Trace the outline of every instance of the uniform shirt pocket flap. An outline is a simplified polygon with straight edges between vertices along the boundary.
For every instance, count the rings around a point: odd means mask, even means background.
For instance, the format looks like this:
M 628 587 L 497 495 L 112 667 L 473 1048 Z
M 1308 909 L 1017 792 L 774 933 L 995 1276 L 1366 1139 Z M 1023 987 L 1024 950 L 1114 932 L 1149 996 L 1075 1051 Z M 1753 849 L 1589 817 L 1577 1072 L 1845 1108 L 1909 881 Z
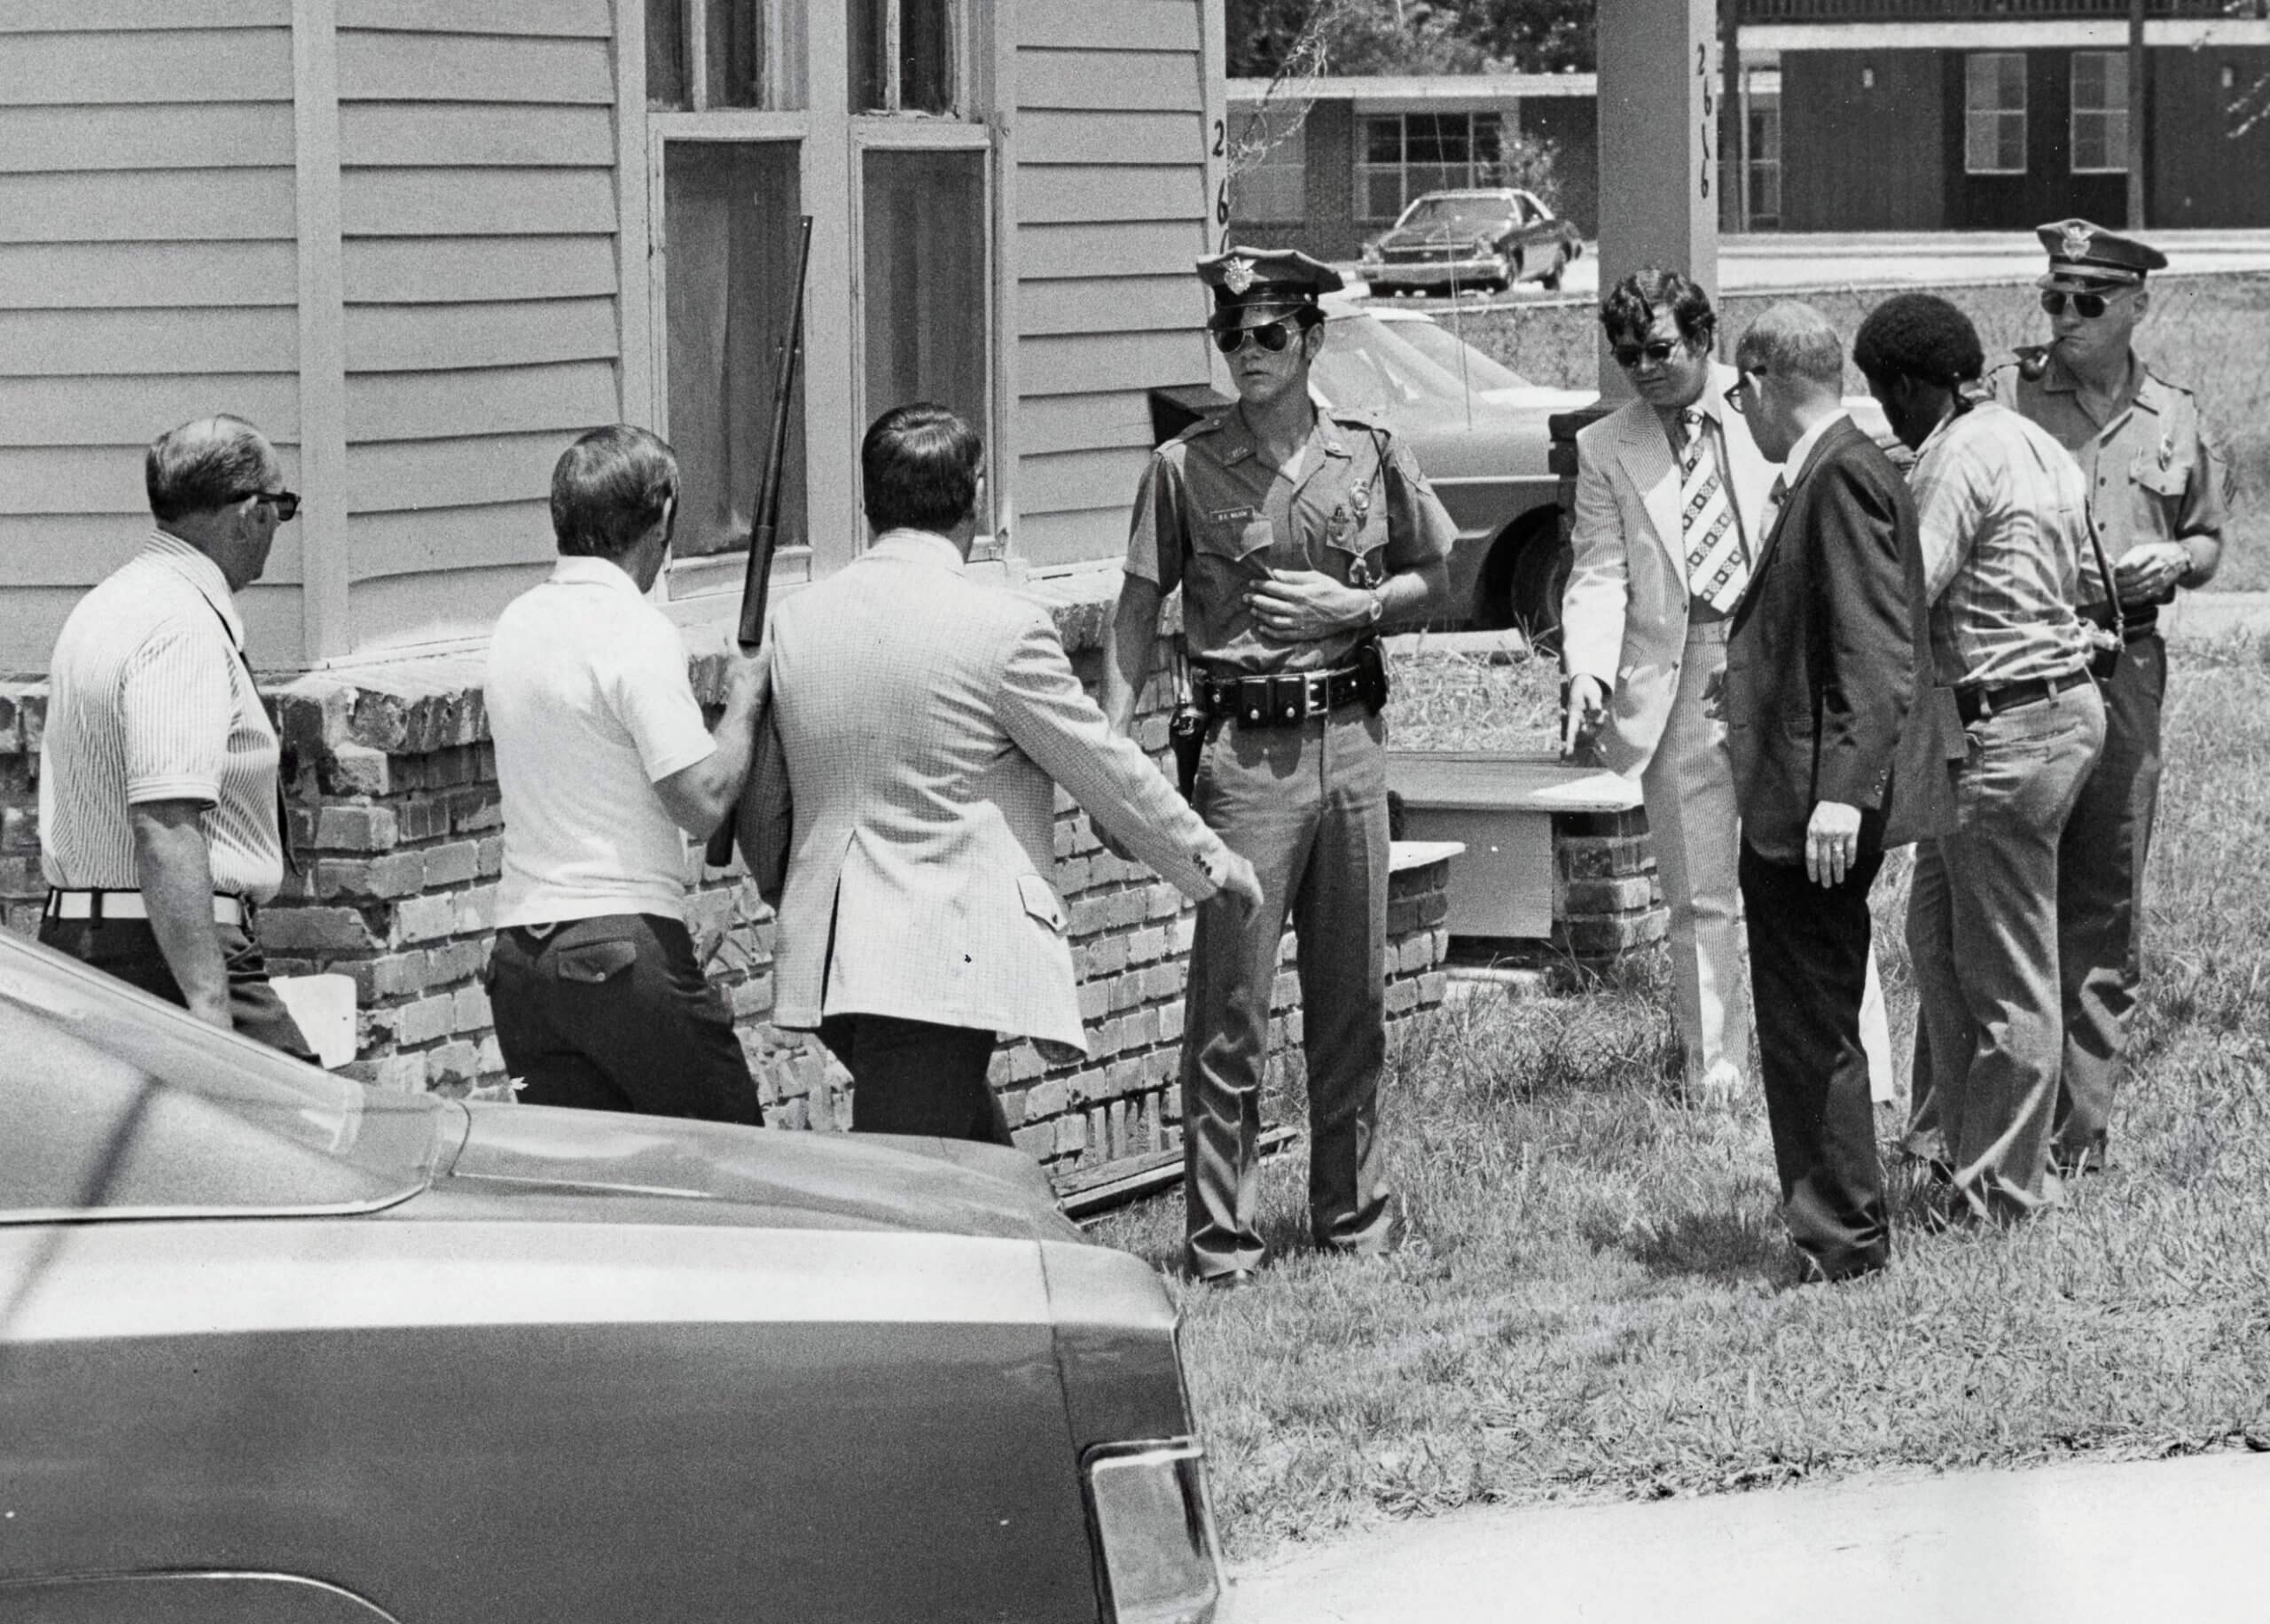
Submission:
M 2161 456 L 2151 450 L 2139 450 L 2132 462 L 2132 474 L 2136 483 L 2157 495 L 2166 497 L 2180 497 L 2191 481 L 2192 460 L 2188 454 L 2171 454 L 2164 461 Z
M 561 980 L 594 985 L 607 981 L 635 963 L 638 956 L 637 946 L 630 941 L 617 940 L 587 942 L 558 950 L 554 959 L 555 972 Z
M 1062 904 L 1047 881 L 1037 874 L 1029 873 L 1018 877 L 1018 887 L 1021 902 L 1029 916 L 1055 934 L 1062 935 L 1067 921 Z
M 1217 558 L 1238 560 L 1265 551 L 1274 543 L 1274 529 L 1267 516 L 1250 508 L 1238 508 L 1209 512 L 1194 527 L 1194 542 L 1198 550 Z

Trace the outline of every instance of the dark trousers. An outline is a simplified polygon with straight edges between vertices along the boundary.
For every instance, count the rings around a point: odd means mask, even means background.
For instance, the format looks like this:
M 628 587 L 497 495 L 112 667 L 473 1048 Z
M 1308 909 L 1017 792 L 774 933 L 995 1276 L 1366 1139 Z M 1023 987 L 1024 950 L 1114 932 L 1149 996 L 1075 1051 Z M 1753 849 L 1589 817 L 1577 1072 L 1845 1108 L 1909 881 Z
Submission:
M 2161 773 L 2161 715 L 2166 676 L 2165 642 L 2155 635 L 2130 642 L 2114 675 L 2103 686 L 2107 725 L 2103 750 L 2085 781 L 2060 839 L 2057 871 L 2057 918 L 2065 1045 L 2054 1127 L 2055 1154 L 2067 1162 L 2103 1152 L 2116 1089 L 2124 1073 L 2128 1032 L 2141 979 L 2143 883 Z
M 724 1000 L 703 974 L 683 923 L 658 916 L 614 915 L 568 922 L 542 934 L 528 927 L 506 928 L 497 934 L 488 977 L 495 1024 L 506 1069 L 524 1083 L 520 1097 L 525 1103 L 763 1125 L 757 1094 Z
M 986 1076 L 998 1038 L 994 1032 L 873 1013 L 849 1013 L 825 1018 L 818 1030 L 821 1039 L 851 1074 L 854 1092 L 853 1131 L 935 1136 L 1009 1145 L 1012 1142 L 1005 1115 Z
M 1859 1037 L 1871 933 L 1867 893 L 1883 861 L 1881 854 L 1862 855 L 1840 885 L 1825 888 L 1808 879 L 1804 865 L 1768 861 L 1745 841 L 1739 860 L 1740 887 L 1745 907 L 1762 1079 L 1787 1224 L 1794 1243 L 1832 1279 L 1882 1266 L 1890 1253 L 1890 1228 L 1875 1137 L 1867 1063 Z
M 44 917 L 37 940 L 174 1004 L 186 1008 L 186 999 L 146 919 L 74 920 Z M 229 983 L 231 1013 L 235 1031 L 313 1064 L 315 1053 L 271 985 L 262 951 L 240 925 L 216 925 Z

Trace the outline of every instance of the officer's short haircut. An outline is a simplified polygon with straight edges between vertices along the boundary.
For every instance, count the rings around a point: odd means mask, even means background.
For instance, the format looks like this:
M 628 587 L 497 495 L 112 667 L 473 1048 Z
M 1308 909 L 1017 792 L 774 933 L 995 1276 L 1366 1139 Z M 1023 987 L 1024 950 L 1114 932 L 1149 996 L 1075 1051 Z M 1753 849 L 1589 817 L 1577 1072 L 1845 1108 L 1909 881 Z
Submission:
M 234 416 L 218 415 L 185 423 L 158 436 L 145 453 L 145 487 L 152 516 L 163 524 L 193 514 L 219 509 L 260 490 L 279 476 L 280 465 L 267 441 L 251 423 Z
M 1681 336 L 1691 343 L 1707 340 L 1716 332 L 1716 315 L 1706 292 L 1683 272 L 1649 266 L 1624 277 L 1605 295 L 1601 308 L 1601 321 L 1610 342 L 1645 339 L 1658 307 L 1669 306 Z
M 1834 327 L 1818 309 L 1801 301 L 1785 301 L 1771 306 L 1744 332 L 1736 347 L 1736 364 L 1746 371 L 1757 368 L 1771 375 L 1794 377 L 1833 391 L 1839 390 L 1843 378 L 1843 350 Z
M 861 455 L 864 505 L 869 522 L 879 533 L 897 528 L 917 528 L 943 535 L 971 517 L 984 446 L 976 431 L 953 412 L 928 402 L 894 407 L 873 422 L 862 441 Z
M 670 445 L 645 429 L 617 424 L 586 433 L 564 452 L 556 464 L 551 488 L 551 514 L 560 554 L 620 558 L 669 514 L 679 488 L 677 463 Z
M 1865 376 L 1881 390 L 1902 376 L 1949 389 L 1978 379 L 1984 368 L 1984 350 L 1974 325 L 1958 308 L 1937 295 L 1916 293 L 1895 295 L 1877 306 L 1864 321 L 1854 340 L 1853 361 Z

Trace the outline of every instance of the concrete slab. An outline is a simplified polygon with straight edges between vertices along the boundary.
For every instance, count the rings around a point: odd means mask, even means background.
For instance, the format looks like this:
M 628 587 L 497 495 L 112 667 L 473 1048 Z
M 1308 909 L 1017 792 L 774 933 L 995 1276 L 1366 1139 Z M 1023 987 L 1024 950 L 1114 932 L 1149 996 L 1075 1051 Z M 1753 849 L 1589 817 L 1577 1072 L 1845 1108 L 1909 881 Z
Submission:
M 1464 1512 L 1398 1526 L 1281 1560 L 1238 1579 L 1234 1624 L 1546 1624 L 1546 1620 L 1679 1620 L 1679 1624 L 1759 1624 L 1833 1616 L 1841 1624 L 1914 1624 L 1917 1619 L 1991 1620 L 1996 1624 L 2101 1624 L 2166 1619 L 2204 1624 L 2270 1618 L 2270 1456 L 2235 1452 L 2170 1462 L 2089 1464 L 1910 1479 L 1871 1479 L 1688 1500 Z

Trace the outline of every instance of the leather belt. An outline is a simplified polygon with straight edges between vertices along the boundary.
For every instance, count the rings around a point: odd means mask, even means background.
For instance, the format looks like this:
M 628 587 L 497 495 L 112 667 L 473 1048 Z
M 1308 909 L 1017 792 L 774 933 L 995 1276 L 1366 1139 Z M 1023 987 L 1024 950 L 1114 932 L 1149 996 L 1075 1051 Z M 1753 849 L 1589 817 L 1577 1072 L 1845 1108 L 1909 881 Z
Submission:
M 1202 673 L 1195 674 L 1193 685 L 1195 702 L 1208 715 L 1228 715 L 1248 726 L 1288 726 L 1366 699 L 1364 673 L 1357 667 L 1268 676 L 1219 678 Z
M 1978 720 L 2032 703 L 2046 700 L 2091 680 L 2085 668 L 2057 677 L 2028 679 L 1992 687 L 1975 686 L 1956 689 L 1954 697 L 1959 718 L 1966 726 Z
M 44 911 L 45 917 L 67 920 L 85 919 L 98 923 L 107 920 L 146 920 L 149 917 L 146 901 L 139 890 L 75 889 L 50 889 Z M 249 907 L 238 896 L 216 894 L 211 900 L 215 923 L 232 926 L 244 925 Z

